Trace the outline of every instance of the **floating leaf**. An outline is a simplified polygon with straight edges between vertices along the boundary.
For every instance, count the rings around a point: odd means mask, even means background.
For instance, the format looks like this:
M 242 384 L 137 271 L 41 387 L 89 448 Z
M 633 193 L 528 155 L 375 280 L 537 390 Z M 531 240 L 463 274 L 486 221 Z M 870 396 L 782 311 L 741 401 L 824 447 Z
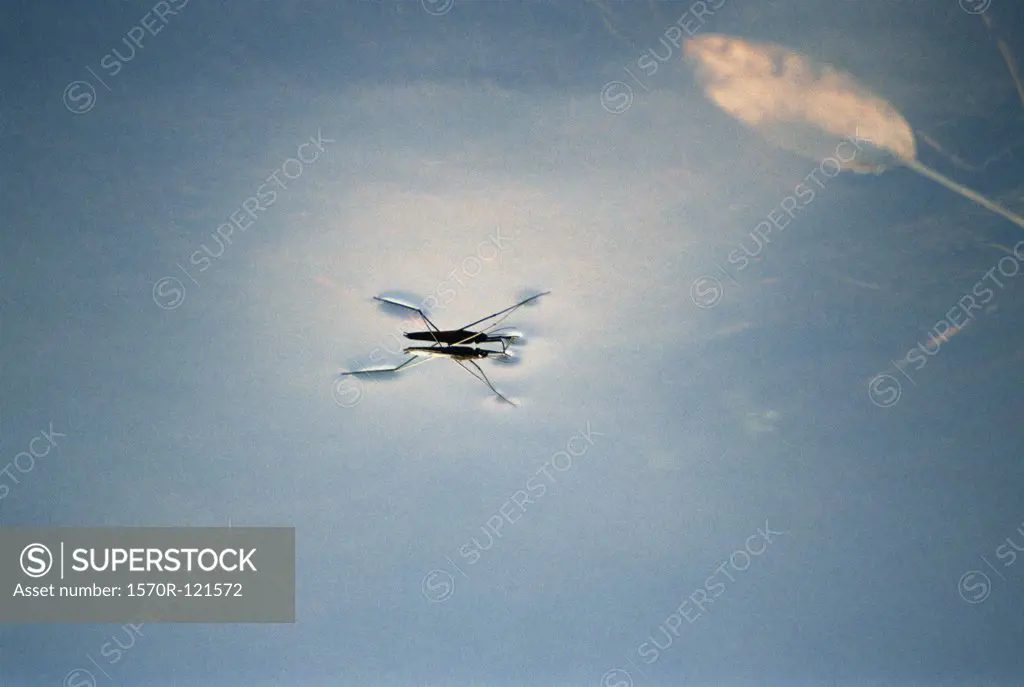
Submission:
M 844 170 L 879 173 L 901 164 L 1023 227 L 1024 219 L 972 190 L 918 162 L 913 130 L 903 116 L 886 100 L 873 93 L 849 74 L 778 45 L 716 34 L 708 34 L 687 40 L 684 56 L 692 64 L 706 96 L 720 108 L 777 146 L 816 161 L 829 157 L 837 159 L 836 151 L 846 141 L 855 143 L 857 151 L 849 160 L 836 160 Z

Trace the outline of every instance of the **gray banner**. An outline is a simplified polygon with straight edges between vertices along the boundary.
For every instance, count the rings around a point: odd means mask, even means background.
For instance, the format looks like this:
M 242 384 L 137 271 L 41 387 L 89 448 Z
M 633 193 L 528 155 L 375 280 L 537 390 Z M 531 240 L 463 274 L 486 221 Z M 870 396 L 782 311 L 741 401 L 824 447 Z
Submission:
M 294 528 L 156 528 L 0 528 L 0 622 L 188 622 L 221 623 L 260 622 L 288 623 L 295 622 L 295 549 Z

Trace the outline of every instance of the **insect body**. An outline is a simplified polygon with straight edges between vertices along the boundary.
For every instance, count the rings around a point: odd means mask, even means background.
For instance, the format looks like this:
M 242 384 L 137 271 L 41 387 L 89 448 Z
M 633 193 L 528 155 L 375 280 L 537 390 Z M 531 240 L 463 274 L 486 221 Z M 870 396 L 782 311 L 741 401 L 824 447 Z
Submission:
M 506 319 L 513 311 L 549 293 L 545 292 L 526 299 L 514 305 L 453 330 L 440 330 L 420 308 L 387 297 L 375 296 L 375 300 L 409 310 L 418 314 L 427 326 L 426 330 L 405 333 L 405 337 L 414 341 L 433 341 L 431 346 L 408 346 L 403 350 L 410 357 L 400 364 L 389 368 L 343 372 L 342 375 L 393 373 L 412 366 L 414 360 L 421 357 L 420 364 L 430 358 L 450 358 L 486 385 L 501 400 L 512 405 L 517 405 L 500 393 L 491 383 L 476 361 L 493 356 L 512 357 L 507 348 L 523 336 L 521 332 L 507 328 L 497 329 L 497 325 Z M 501 345 L 501 351 L 467 344 L 479 344 L 496 343 Z M 490 325 L 478 331 L 471 328 L 494 319 Z

